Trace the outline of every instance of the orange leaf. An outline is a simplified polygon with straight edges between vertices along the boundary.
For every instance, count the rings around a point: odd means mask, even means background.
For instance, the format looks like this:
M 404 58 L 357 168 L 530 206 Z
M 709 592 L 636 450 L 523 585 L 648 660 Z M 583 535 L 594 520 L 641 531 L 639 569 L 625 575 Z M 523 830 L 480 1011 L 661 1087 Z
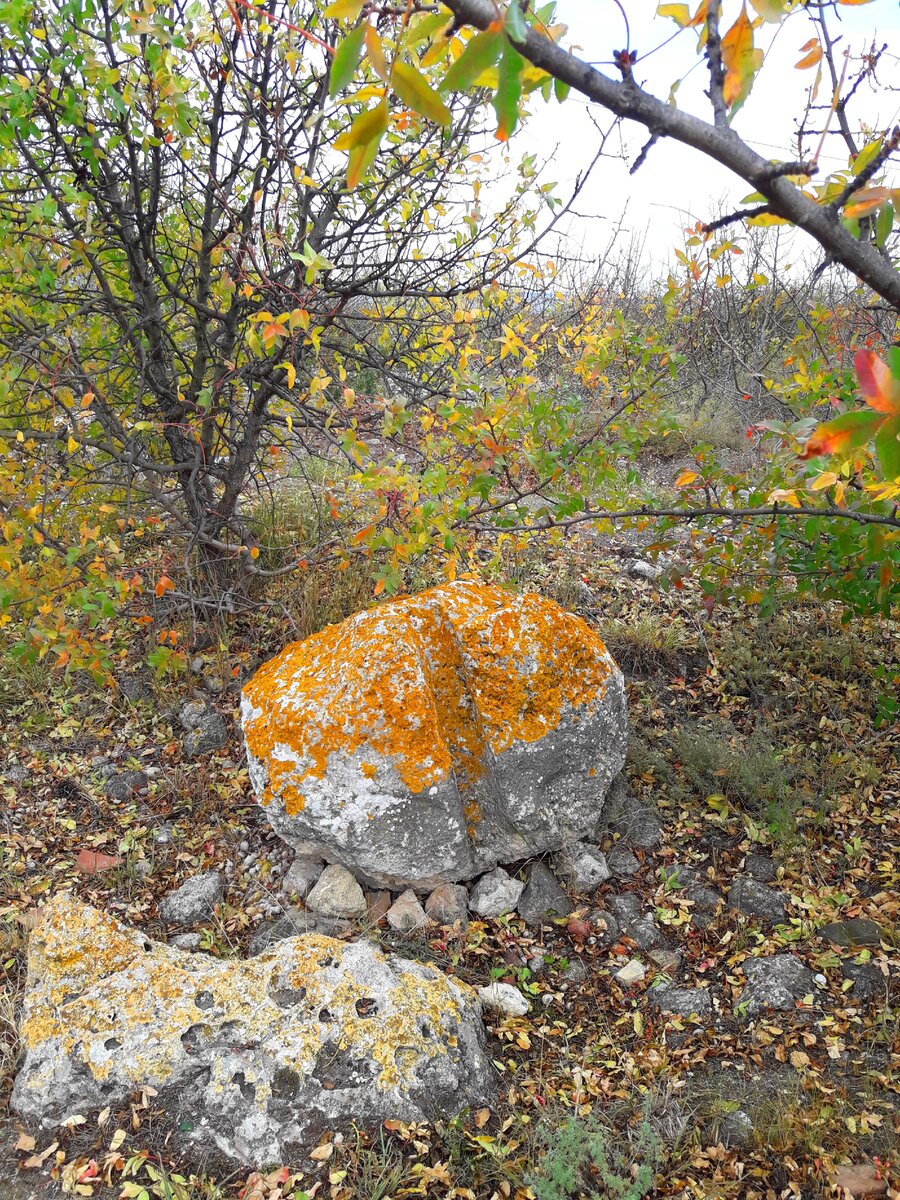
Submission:
M 685 487 L 697 480 L 699 477 L 698 473 L 688 470 L 684 470 L 678 477 L 675 482 L 674 486 L 678 488 Z
M 723 97 L 727 106 L 732 106 L 747 93 L 753 76 L 759 65 L 758 58 L 754 51 L 753 40 L 753 28 L 746 11 L 746 7 L 742 7 L 742 11 L 736 22 L 723 37 L 721 47 L 723 65 L 725 69 L 725 77 L 723 87 Z
M 113 869 L 121 865 L 124 860 L 120 857 L 107 855 L 97 851 L 83 849 L 78 852 L 75 861 L 76 868 L 85 873 L 98 873 Z
M 160 576 L 160 578 L 155 587 L 155 594 L 157 598 L 161 597 L 169 590 L 174 590 L 175 586 L 174 582 L 166 575 Z
M 800 49 L 809 51 L 795 65 L 795 69 L 807 69 L 816 65 L 823 58 L 823 51 L 817 39 L 811 39 Z
M 871 350 L 858 350 L 854 358 L 854 363 L 859 382 L 861 392 L 868 406 L 878 412 L 893 415 L 900 414 L 900 380 L 893 375 L 887 363 Z

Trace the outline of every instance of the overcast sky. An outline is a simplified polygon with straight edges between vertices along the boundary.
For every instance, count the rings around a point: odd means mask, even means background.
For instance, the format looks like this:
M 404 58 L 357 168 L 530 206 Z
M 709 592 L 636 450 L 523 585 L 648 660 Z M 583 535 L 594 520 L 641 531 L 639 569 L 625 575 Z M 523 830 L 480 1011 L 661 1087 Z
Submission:
M 612 155 L 625 146 L 628 160 L 604 159 L 576 204 L 580 215 L 571 222 L 571 231 L 590 255 L 599 253 L 608 238 L 609 223 L 625 215 L 627 228 L 646 238 L 646 253 L 657 267 L 668 260 L 686 222 L 714 215 L 720 199 L 728 199 L 735 208 L 750 189 L 727 171 L 698 152 L 671 142 L 657 142 L 635 177 L 627 172 L 645 139 L 640 128 L 624 126 L 624 142 L 615 134 L 606 147 Z M 816 32 L 807 14 L 796 13 L 780 26 L 766 25 L 756 32 L 757 44 L 767 49 L 767 60 L 748 100 L 734 121 L 736 130 L 765 156 L 791 158 L 796 152 L 797 121 L 803 112 L 807 90 L 815 79 L 816 69 L 796 70 L 794 64 L 804 56 L 800 48 Z M 707 81 L 704 60 L 696 54 L 696 32 L 688 29 L 644 61 L 644 56 L 677 28 L 673 22 L 655 16 L 656 0 L 623 0 L 630 25 L 630 45 L 640 56 L 635 72 L 640 84 L 665 99 L 673 82 L 682 78 L 677 95 L 678 106 L 708 120 L 710 104 L 702 93 Z M 531 146 L 552 162 L 542 178 L 558 180 L 562 195 L 599 146 L 600 134 L 591 121 L 591 112 L 602 129 L 610 124 L 601 111 L 573 93 L 562 106 L 536 98 L 524 132 L 512 141 L 519 153 Z M 558 17 L 569 26 L 562 43 L 615 77 L 617 71 L 608 65 L 613 50 L 624 48 L 626 37 L 623 17 L 612 0 L 558 0 Z M 900 9 L 897 0 L 873 0 L 869 4 L 840 7 L 840 31 L 857 53 L 875 41 L 890 46 L 879 70 L 880 83 L 900 89 Z M 880 130 L 900 122 L 900 90 L 876 94 L 866 86 L 854 111 Z M 843 144 L 834 136 L 828 138 L 820 160 L 823 173 L 847 165 Z M 724 31 L 741 10 L 737 0 L 724 0 Z M 831 89 L 824 74 L 818 102 L 830 103 Z M 606 217 L 599 223 L 587 217 Z

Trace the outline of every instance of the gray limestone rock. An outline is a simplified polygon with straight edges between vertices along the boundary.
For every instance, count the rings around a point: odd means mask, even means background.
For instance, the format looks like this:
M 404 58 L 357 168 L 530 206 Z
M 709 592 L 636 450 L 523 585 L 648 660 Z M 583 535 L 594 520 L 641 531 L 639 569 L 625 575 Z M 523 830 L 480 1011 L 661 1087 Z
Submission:
M 566 881 L 579 893 L 590 892 L 609 879 L 611 873 L 604 853 L 592 844 L 584 842 L 577 842 L 567 845 L 554 856 L 552 862 L 555 873 Z
M 346 1122 L 379 1125 L 388 1118 L 413 1123 L 448 1118 L 461 1110 L 494 1102 L 496 1076 L 486 1054 L 480 1002 L 475 991 L 431 966 L 385 954 L 366 939 L 349 944 L 313 934 L 284 940 L 251 961 L 192 954 L 155 942 L 69 895 L 58 895 L 48 904 L 43 921 L 30 937 L 22 1033 L 24 1054 L 12 1096 L 12 1108 L 24 1120 L 52 1127 L 70 1116 L 123 1107 L 142 1088 L 154 1088 L 154 1107 L 164 1110 L 173 1126 L 189 1120 L 197 1137 L 244 1164 L 259 1168 L 296 1160 L 324 1131 Z
M 747 959 L 742 966 L 748 982 L 738 1001 L 737 1012 L 742 1015 L 753 1016 L 768 1009 L 787 1011 L 794 1009 L 798 1001 L 807 995 L 816 993 L 817 985 L 813 972 L 798 959 L 787 952 L 761 958 Z
M 779 892 L 747 876 L 738 876 L 734 881 L 728 893 L 728 906 L 746 915 L 757 917 L 772 923 L 782 923 L 786 918 L 786 904 L 784 896 Z
M 572 912 L 572 905 L 550 868 L 544 862 L 539 861 L 529 864 L 527 871 L 527 884 L 518 902 L 518 912 L 528 926 L 538 926 L 551 921 L 555 917 L 565 916 Z
M 219 871 L 210 871 L 191 878 L 164 898 L 159 906 L 159 915 L 167 924 L 188 925 L 207 919 L 212 915 L 214 908 L 223 898 L 225 885 L 224 877 Z
M 471 892 L 469 902 L 471 910 L 480 916 L 487 918 L 495 918 L 515 910 L 526 884 L 512 878 L 502 867 L 498 867 L 478 880 Z
M 647 951 L 664 947 L 665 939 L 650 915 L 648 914 L 629 924 L 624 931 L 625 935 L 630 938 L 639 949 Z
M 345 864 L 368 886 L 426 892 L 441 883 L 472 879 L 498 865 L 527 859 L 591 835 L 601 819 L 610 783 L 623 767 L 627 743 L 627 718 L 623 677 L 599 637 L 580 619 L 534 593 L 517 596 L 492 585 L 460 580 L 355 615 L 285 650 L 259 670 L 242 692 L 242 721 L 252 785 L 275 831 L 293 846 Z
M 362 888 L 350 871 L 338 864 L 330 864 L 324 868 L 315 885 L 308 894 L 306 899 L 307 907 L 316 913 L 331 917 L 353 918 L 365 915 L 368 910 Z
M 687 1017 L 695 1015 L 705 1020 L 713 1019 L 713 1004 L 710 992 L 707 988 L 681 987 L 670 985 L 663 985 L 652 989 L 649 994 L 649 1000 L 652 1005 L 664 1012 Z
M 228 740 L 228 732 L 224 720 L 216 710 L 202 701 L 192 701 L 182 706 L 178 713 L 179 720 L 185 732 L 183 746 L 185 755 L 190 758 L 195 758 L 224 748 Z

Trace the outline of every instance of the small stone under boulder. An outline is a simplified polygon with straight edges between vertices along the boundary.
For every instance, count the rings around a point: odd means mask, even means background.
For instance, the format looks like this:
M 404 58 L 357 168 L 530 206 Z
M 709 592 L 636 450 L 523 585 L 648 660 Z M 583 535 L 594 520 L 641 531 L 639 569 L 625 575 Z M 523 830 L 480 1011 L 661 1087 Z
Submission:
M 310 909 L 325 916 L 351 918 L 363 916 L 367 911 L 367 905 L 363 891 L 356 879 L 346 868 L 337 864 L 331 864 L 324 869 L 318 880 L 307 896 L 306 903 Z
M 535 927 L 552 921 L 554 917 L 568 916 L 572 911 L 572 905 L 550 868 L 544 862 L 538 861 L 530 864 L 527 870 L 527 884 L 518 902 L 518 912 L 527 925 Z
M 465 887 L 458 884 L 445 883 L 438 886 L 429 896 L 425 905 L 426 915 L 438 925 L 450 928 L 465 928 L 468 924 L 468 894 Z
M 325 1130 L 345 1121 L 379 1124 L 387 1118 L 415 1122 L 454 1115 L 464 1108 L 492 1103 L 495 1089 L 494 1073 L 485 1052 L 480 1002 L 474 990 L 428 965 L 384 954 L 367 940 L 345 943 L 315 934 L 289 938 L 251 960 L 221 960 L 159 944 L 66 893 L 53 898 L 29 941 L 28 974 L 21 1031 L 24 1055 L 12 1095 L 12 1108 L 24 1120 L 51 1126 L 75 1114 L 126 1106 L 132 1093 L 151 1086 L 174 1126 L 190 1120 L 194 1137 L 245 1163 L 259 1168 L 293 1160 Z
M 470 896 L 470 907 L 477 914 L 488 919 L 493 919 L 514 911 L 525 886 L 521 881 L 513 879 L 503 868 L 499 867 L 485 875 L 475 884 Z

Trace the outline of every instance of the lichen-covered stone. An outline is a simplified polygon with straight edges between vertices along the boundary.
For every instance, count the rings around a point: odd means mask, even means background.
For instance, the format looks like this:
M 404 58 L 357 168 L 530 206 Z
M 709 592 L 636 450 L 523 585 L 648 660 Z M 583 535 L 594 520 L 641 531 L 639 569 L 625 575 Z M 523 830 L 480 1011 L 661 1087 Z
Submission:
M 243 691 L 242 718 L 253 786 L 277 833 L 300 849 L 346 865 L 371 885 L 425 891 L 441 882 L 468 879 L 500 863 L 527 858 L 578 839 L 597 828 L 609 786 L 625 760 L 627 726 L 622 676 L 599 637 L 580 619 L 541 596 L 514 596 L 497 587 L 460 580 L 356 615 L 288 648 L 258 671 Z
M 252 960 L 219 960 L 157 943 L 65 893 L 51 900 L 29 941 L 28 978 L 21 1029 L 24 1056 L 11 1099 L 15 1111 L 25 1119 L 51 1125 L 73 1114 L 125 1104 L 132 1093 L 151 1086 L 174 1123 L 190 1119 L 196 1136 L 215 1143 L 224 1153 L 256 1167 L 290 1161 L 325 1129 L 344 1121 L 425 1120 L 491 1101 L 494 1077 L 484 1050 L 480 1003 L 474 991 L 431 966 L 385 954 L 368 941 L 345 943 L 314 933 L 282 941 Z

